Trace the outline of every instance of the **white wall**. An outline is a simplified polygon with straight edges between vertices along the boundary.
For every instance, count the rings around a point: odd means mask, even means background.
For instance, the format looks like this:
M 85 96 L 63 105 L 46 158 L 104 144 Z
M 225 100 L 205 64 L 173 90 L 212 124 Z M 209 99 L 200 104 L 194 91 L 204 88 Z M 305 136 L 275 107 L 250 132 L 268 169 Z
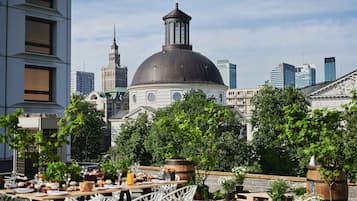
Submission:
M 149 106 L 155 108 L 155 109 L 167 106 L 174 102 L 172 98 L 172 94 L 177 91 L 178 92 L 182 92 L 182 98 L 184 93 L 189 91 L 194 88 L 195 90 L 200 89 L 206 93 L 207 97 L 214 96 L 218 102 L 219 100 L 219 94 L 222 94 L 223 100 L 221 104 L 225 104 L 225 98 L 227 86 L 223 85 L 213 84 L 152 84 L 150 85 L 146 85 L 132 86 L 128 88 L 129 94 L 129 110 L 130 112 L 137 108 L 141 106 Z M 151 92 L 155 93 L 156 99 L 154 102 L 149 102 L 147 98 L 147 94 Z M 133 97 L 134 93 L 136 96 L 136 102 L 133 101 Z

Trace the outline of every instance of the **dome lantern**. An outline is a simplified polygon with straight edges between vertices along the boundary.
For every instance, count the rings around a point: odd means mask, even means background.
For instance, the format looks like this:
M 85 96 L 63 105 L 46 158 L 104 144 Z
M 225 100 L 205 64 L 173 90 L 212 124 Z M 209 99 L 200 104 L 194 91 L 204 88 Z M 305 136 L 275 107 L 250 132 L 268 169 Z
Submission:
M 163 50 L 177 49 L 187 49 L 192 50 L 192 46 L 190 45 L 189 36 L 189 23 L 191 19 L 191 17 L 179 9 L 178 2 L 176 2 L 176 8 L 172 11 L 163 17 L 163 19 L 165 23 L 165 45 L 163 46 Z

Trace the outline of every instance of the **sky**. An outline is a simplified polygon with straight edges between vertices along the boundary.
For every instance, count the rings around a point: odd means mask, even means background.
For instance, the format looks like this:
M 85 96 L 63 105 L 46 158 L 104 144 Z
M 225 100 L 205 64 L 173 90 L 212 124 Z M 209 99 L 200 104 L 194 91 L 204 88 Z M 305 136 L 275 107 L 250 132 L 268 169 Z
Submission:
M 323 68 L 325 57 L 336 57 L 336 73 L 338 77 L 357 69 L 357 0 L 179 0 L 179 8 L 192 17 L 190 24 L 190 42 L 194 50 L 201 53 L 216 63 L 218 59 L 228 59 L 232 63 L 237 64 L 237 88 L 249 88 L 264 84 L 265 81 L 270 79 L 270 71 L 283 62 L 295 65 L 306 63 L 316 64 L 317 83 L 324 80 Z M 164 40 L 164 23 L 161 18 L 175 8 L 175 0 L 72 0 L 72 59 L 72 71 L 86 71 L 95 73 L 95 90 L 101 90 L 101 67 L 108 65 L 108 56 L 113 39 L 115 24 L 116 30 L 116 38 L 121 56 L 121 65 L 128 66 L 128 86 L 136 70 L 145 59 L 157 52 L 161 51 Z

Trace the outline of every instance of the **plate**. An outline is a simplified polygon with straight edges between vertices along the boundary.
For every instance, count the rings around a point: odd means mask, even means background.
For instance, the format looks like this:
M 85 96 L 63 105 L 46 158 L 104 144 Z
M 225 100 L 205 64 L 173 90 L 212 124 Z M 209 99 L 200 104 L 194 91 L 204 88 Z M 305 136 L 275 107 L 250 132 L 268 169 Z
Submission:
M 12 190 L 16 193 L 29 193 L 34 191 L 34 189 L 30 188 L 16 188 Z
M 148 181 L 144 181 L 143 182 L 139 182 L 136 184 L 140 185 L 151 184 L 154 182 Z
M 53 190 L 48 190 L 47 193 L 47 195 L 66 195 L 69 193 L 67 191 L 63 191 Z
M 102 190 L 105 190 L 109 188 L 107 187 L 97 187 L 93 189 L 98 191 Z
M 104 184 L 104 188 L 119 188 L 119 186 L 111 184 Z
M 34 193 L 33 195 L 38 197 L 42 197 L 48 195 L 46 193 L 38 192 Z

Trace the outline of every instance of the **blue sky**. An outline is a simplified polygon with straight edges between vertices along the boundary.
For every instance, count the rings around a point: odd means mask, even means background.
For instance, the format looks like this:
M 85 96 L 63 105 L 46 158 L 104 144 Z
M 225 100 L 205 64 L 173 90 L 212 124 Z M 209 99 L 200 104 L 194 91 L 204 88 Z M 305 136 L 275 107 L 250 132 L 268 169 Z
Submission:
M 179 0 L 180 8 L 193 18 L 190 25 L 190 40 L 194 51 L 198 51 L 216 63 L 217 59 L 228 59 L 233 63 L 237 64 L 238 72 L 238 88 L 254 87 L 262 84 L 270 78 L 270 70 L 282 62 L 298 65 L 304 63 L 317 64 L 317 81 L 323 81 L 323 61 L 324 57 L 336 56 L 337 77 L 357 69 L 357 0 Z M 173 9 L 176 0 L 72 0 L 72 70 L 83 70 L 95 73 L 96 90 L 100 90 L 100 68 L 108 64 L 108 55 L 113 38 L 113 27 L 115 23 L 117 40 L 121 57 L 121 64 L 128 67 L 128 79 L 129 85 L 137 68 L 146 58 L 159 51 L 164 42 L 164 28 L 162 17 Z

